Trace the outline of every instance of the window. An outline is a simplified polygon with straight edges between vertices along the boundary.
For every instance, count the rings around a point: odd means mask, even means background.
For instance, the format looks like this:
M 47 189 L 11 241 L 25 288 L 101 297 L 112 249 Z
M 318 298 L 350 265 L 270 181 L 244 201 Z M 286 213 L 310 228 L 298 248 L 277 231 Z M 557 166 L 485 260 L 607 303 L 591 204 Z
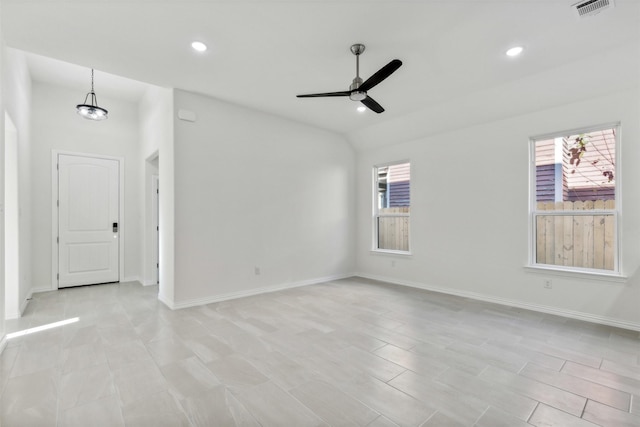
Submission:
M 531 241 L 531 265 L 558 269 L 590 272 L 619 273 L 617 228 L 619 203 L 618 196 L 619 177 L 616 168 L 619 127 L 615 125 L 586 129 L 532 139 L 531 187 Z
M 410 209 L 410 162 L 405 162 L 381 165 L 374 168 L 374 250 L 389 252 L 406 253 L 410 252 L 409 239 Z

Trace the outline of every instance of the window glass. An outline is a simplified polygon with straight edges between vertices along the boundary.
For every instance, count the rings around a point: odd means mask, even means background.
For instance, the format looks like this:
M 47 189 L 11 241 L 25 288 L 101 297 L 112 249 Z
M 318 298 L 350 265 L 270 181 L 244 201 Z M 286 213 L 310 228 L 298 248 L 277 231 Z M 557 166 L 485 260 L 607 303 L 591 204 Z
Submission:
M 375 245 L 374 249 L 392 251 L 409 252 L 410 200 L 410 162 L 405 162 L 374 167 L 376 201 L 375 206 Z
M 532 208 L 533 220 L 534 264 L 583 269 L 617 271 L 617 232 L 616 190 L 617 180 L 616 165 L 617 127 L 604 128 L 544 139 L 534 140 L 535 170 L 535 200 Z

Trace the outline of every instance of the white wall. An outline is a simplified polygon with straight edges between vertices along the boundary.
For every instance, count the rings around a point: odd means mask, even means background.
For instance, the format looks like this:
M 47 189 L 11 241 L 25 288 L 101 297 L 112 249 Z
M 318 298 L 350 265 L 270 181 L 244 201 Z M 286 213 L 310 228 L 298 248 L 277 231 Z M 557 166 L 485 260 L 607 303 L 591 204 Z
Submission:
M 125 209 L 123 226 L 124 238 L 124 280 L 136 280 L 140 278 L 141 268 L 142 213 L 140 207 L 140 171 L 141 164 L 139 140 L 138 111 L 137 104 L 109 98 L 108 93 L 100 92 L 98 84 L 97 90 L 101 106 L 109 109 L 109 118 L 101 122 L 85 120 L 76 113 L 75 105 L 84 100 L 86 93 L 34 81 L 32 88 L 33 97 L 32 110 L 32 162 L 33 256 L 32 260 L 34 289 L 41 290 L 51 289 L 51 238 L 52 217 L 51 194 L 51 162 L 52 150 L 111 156 L 124 158 Z
M 354 206 L 353 198 L 355 157 L 352 149 L 344 138 L 328 132 L 203 96 L 176 90 L 174 94 L 175 112 L 184 109 L 197 113 L 196 123 L 175 119 L 174 165 L 175 229 L 175 285 L 174 306 L 183 306 L 271 289 L 302 284 L 351 274 L 354 267 Z M 160 162 L 161 198 L 165 195 L 162 148 Z M 255 267 L 260 268 L 260 275 L 255 274 Z
M 5 311 L 4 262 L 4 220 L 4 189 L 5 185 L 4 180 L 4 162 L 0 160 L 0 354 L 3 351 L 7 343 L 5 329 Z M 0 83 L 4 75 L 3 65 L 5 46 L 1 27 L 0 30 Z M 0 153 L 4 153 L 4 114 L 0 114 Z M 4 111 L 4 89 L 2 84 L 0 84 L 0 111 Z
M 156 230 L 154 226 L 152 199 L 152 175 L 159 175 L 159 168 L 160 146 L 167 147 L 173 147 L 173 90 L 150 86 L 139 103 L 141 164 L 140 169 L 140 181 L 141 185 L 140 194 L 145 195 L 141 200 L 141 212 L 143 212 L 142 272 L 142 283 L 147 285 L 156 284 Z M 162 157 L 172 162 L 172 156 L 163 149 Z M 165 258 L 168 252 L 173 250 L 165 247 Z M 174 211 L 172 207 L 165 206 L 170 212 Z
M 18 140 L 17 131 L 9 115 L 5 113 L 5 149 L 3 159 L 4 163 L 5 193 L 4 191 L 5 245 L 4 251 L 5 257 L 5 319 L 19 318 L 21 314 L 19 298 L 19 279 L 20 275 L 19 238 L 20 234 L 19 217 L 18 171 Z
M 366 149 L 358 153 L 357 185 L 358 207 L 357 267 L 360 275 L 379 279 L 568 315 L 632 328 L 640 329 L 640 181 L 640 119 L 637 85 L 627 90 L 519 116 L 446 132 L 387 147 Z M 525 272 L 528 256 L 528 142 L 530 136 L 618 121 L 622 122 L 621 151 L 622 164 L 618 175 L 622 191 L 622 252 L 623 274 L 630 276 L 626 283 Z M 402 159 L 411 159 L 411 235 L 412 257 L 401 257 L 371 253 L 372 217 L 372 165 Z M 544 289 L 542 284 L 545 277 L 553 279 L 553 290 Z
M 13 207 L 18 217 L 16 233 L 17 240 L 13 246 L 19 248 L 16 258 L 18 259 L 15 281 L 4 285 L 15 289 L 7 289 L 13 296 L 14 301 L 9 301 L 12 307 L 12 311 L 5 314 L 10 318 L 18 317 L 26 307 L 27 298 L 31 295 L 32 287 L 31 264 L 31 140 L 30 132 L 31 98 L 31 82 L 24 54 L 20 51 L 6 47 L 3 63 L 2 83 L 4 88 L 4 108 L 15 126 L 15 136 L 17 140 L 16 165 L 17 171 L 17 196 L 18 206 Z
M 172 115 L 173 107 L 173 90 L 150 85 L 139 103 L 140 146 L 141 158 L 145 160 L 155 156 L 158 152 L 161 141 L 172 141 L 173 137 Z

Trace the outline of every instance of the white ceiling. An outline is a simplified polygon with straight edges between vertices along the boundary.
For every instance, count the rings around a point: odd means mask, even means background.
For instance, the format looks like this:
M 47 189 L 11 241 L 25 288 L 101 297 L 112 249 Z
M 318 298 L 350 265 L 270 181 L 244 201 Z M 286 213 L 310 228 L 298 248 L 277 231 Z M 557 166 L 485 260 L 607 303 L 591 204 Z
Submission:
M 89 92 L 91 85 L 91 73 L 90 68 L 40 55 L 25 51 L 26 62 L 33 80 L 67 87 L 78 91 L 78 103 Z M 141 99 L 149 85 L 143 82 L 104 72 L 100 70 L 94 70 L 95 89 L 99 105 L 103 104 L 100 100 L 105 97 L 133 102 L 137 102 Z
M 465 100 L 477 99 L 466 108 L 482 109 L 494 89 L 509 99 L 499 108 L 502 115 L 536 107 L 535 94 L 548 94 L 548 103 L 553 103 L 552 80 L 557 77 L 569 87 L 586 75 L 612 74 L 606 79 L 615 83 L 617 70 L 625 64 L 636 68 L 640 51 L 640 0 L 616 0 L 615 7 L 591 18 L 579 19 L 570 6 L 575 0 L 142 0 L 1 0 L 2 29 L 7 46 L 38 54 L 28 57 L 33 78 L 79 88 L 82 95 L 89 90 L 89 68 L 96 68 L 96 92 L 98 96 L 134 99 L 145 89 L 134 81 L 193 91 L 341 133 L 356 135 L 373 134 L 385 124 L 390 131 L 440 114 L 445 118 L 464 107 Z M 357 104 L 345 98 L 297 99 L 295 94 L 347 90 L 355 74 L 355 58 L 348 49 L 356 41 L 368 47 L 361 57 L 361 77 L 366 78 L 394 58 L 402 59 L 404 66 L 368 93 L 388 110 L 379 115 L 372 112 L 356 113 Z M 205 42 L 210 49 L 202 55 L 189 48 L 193 39 Z M 507 58 L 503 52 L 515 45 L 526 47 L 519 58 Z M 526 85 L 525 96 L 507 95 Z

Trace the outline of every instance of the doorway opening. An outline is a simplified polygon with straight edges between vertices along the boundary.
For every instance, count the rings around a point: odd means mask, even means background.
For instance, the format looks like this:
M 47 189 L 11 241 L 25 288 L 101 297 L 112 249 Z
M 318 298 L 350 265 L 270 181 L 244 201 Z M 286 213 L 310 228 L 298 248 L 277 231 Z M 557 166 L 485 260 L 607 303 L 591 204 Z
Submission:
M 155 276 L 154 283 L 159 285 L 159 232 L 159 184 L 159 175 L 152 175 L 152 225 L 155 229 L 155 233 L 153 233 L 154 239 L 153 247 L 155 262 Z
M 156 151 L 146 158 L 144 175 L 145 203 L 144 210 L 145 214 L 144 227 L 143 284 L 146 286 L 159 285 L 159 232 L 159 157 L 159 153 Z

